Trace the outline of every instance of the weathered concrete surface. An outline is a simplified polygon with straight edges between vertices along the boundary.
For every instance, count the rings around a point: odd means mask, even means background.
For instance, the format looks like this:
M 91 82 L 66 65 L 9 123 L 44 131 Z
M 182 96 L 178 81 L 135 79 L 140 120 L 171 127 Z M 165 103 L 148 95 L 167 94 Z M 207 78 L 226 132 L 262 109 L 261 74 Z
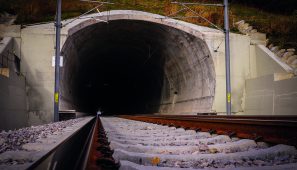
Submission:
M 93 111 L 100 107 L 104 110 L 116 112 L 122 110 L 131 113 L 136 113 L 140 110 L 147 112 L 161 112 L 161 114 L 194 114 L 198 112 L 225 112 L 225 61 L 224 34 L 217 30 L 167 18 L 149 13 L 137 11 L 123 11 L 119 10 L 89 15 L 71 22 L 71 20 L 63 21 L 65 26 L 62 30 L 62 42 L 61 46 L 64 57 L 64 66 L 61 73 L 61 109 L 74 109 L 80 111 Z M 28 96 L 29 118 L 29 124 L 40 124 L 51 121 L 53 117 L 53 101 L 54 69 L 51 65 L 51 60 L 54 55 L 55 36 L 54 23 L 31 26 L 22 29 L 20 33 L 10 33 L 11 36 L 16 37 L 17 41 L 16 52 L 20 52 L 22 60 L 22 72 L 26 75 Z M 262 33 L 256 36 L 230 34 L 231 46 L 231 58 L 232 112 L 244 112 L 244 106 L 246 79 L 254 78 L 266 73 L 259 63 L 261 59 L 255 56 L 259 54 L 257 44 L 264 44 Z M 109 20 L 108 24 L 100 20 Z M 139 107 L 133 110 L 134 105 Z M 146 98 L 142 96 L 150 96 Z
M 20 37 L 21 30 L 21 26 L 19 25 L 14 25 L 0 24 L 0 36 L 3 37 Z
M 35 125 L 42 124 L 50 122 L 53 118 L 53 100 L 54 78 L 54 68 L 51 67 L 51 59 L 54 53 L 54 35 L 40 34 L 28 33 L 24 30 L 21 37 L 21 54 L 22 58 L 21 71 L 25 75 L 27 84 L 28 105 L 29 115 L 28 119 L 30 125 Z
M 163 88 L 149 86 L 145 89 L 154 88 L 156 95 L 145 101 L 148 105 L 141 108 L 148 108 L 154 106 L 153 112 L 188 114 L 213 111 L 225 112 L 225 70 L 224 35 L 217 30 L 171 19 L 165 19 L 161 16 L 137 11 L 111 11 L 110 13 L 96 14 L 90 15 L 72 22 L 62 29 L 62 43 L 64 59 L 64 66 L 62 70 L 62 82 L 61 109 L 75 109 L 80 110 L 79 106 L 89 107 L 88 103 L 84 95 L 77 94 L 88 94 L 87 88 L 73 86 L 80 80 L 77 78 L 96 77 L 104 77 L 105 72 L 98 74 L 95 70 L 102 67 L 106 70 L 114 70 L 119 66 L 106 64 L 107 59 L 100 59 L 100 56 L 104 56 L 107 52 L 122 51 L 125 57 L 129 51 L 134 58 L 127 59 L 136 66 L 141 62 L 145 63 L 152 53 L 157 54 L 151 62 L 146 73 L 153 72 L 147 78 L 152 78 L 151 82 L 140 80 L 149 84 L 158 84 Z M 40 123 L 50 121 L 52 117 L 54 70 L 51 66 L 51 58 L 54 54 L 54 24 L 49 24 L 26 27 L 21 33 L 22 39 L 21 51 L 24 58 L 23 69 L 27 76 L 29 95 L 30 119 L 36 123 L 38 118 Z M 231 109 L 235 112 L 243 110 L 241 101 L 243 97 L 245 85 L 245 79 L 252 77 L 251 62 L 254 54 L 250 44 L 252 40 L 248 35 L 231 34 L 231 60 L 233 100 Z M 119 93 L 117 97 L 119 101 L 131 100 L 128 93 Z M 108 15 L 109 24 L 91 18 L 93 17 L 106 20 Z M 82 67 L 84 62 L 89 62 L 91 70 L 86 67 Z M 125 25 L 125 22 L 130 23 L 125 27 L 116 27 L 117 23 Z M 121 50 L 119 45 L 115 45 L 111 43 L 122 44 L 127 50 Z M 91 63 L 101 63 L 100 67 L 92 66 Z M 134 60 L 138 55 L 141 59 L 138 63 Z M 132 38 L 124 37 L 127 32 Z M 158 97 L 157 91 L 161 91 L 161 96 Z M 136 69 L 129 73 L 140 72 Z M 104 84 L 103 80 L 96 83 Z M 134 97 L 136 104 L 139 99 Z M 144 38 L 144 42 L 138 41 Z M 85 82 L 85 86 L 91 85 Z M 111 33 L 107 33 L 108 28 Z M 110 42 L 104 40 L 114 40 Z M 82 104 L 82 100 L 87 102 Z
M 208 48 L 205 42 L 191 35 L 175 29 L 157 24 L 140 21 L 131 21 L 117 20 L 115 21 L 110 21 L 108 25 L 101 23 L 85 28 L 70 36 L 68 38 L 63 49 L 63 53 L 65 60 L 65 67 L 62 82 L 64 89 L 72 90 L 72 95 L 65 95 L 68 90 L 64 90 L 63 98 L 71 98 L 77 100 L 77 105 L 81 106 L 83 101 L 93 99 L 99 96 L 105 100 L 109 100 L 109 96 L 114 95 L 108 104 L 102 106 L 104 110 L 109 108 L 114 99 L 120 100 L 122 96 L 126 96 L 126 100 L 130 101 L 123 104 L 130 107 L 137 107 L 137 100 L 141 100 L 141 96 L 136 95 L 135 93 L 141 93 L 149 98 L 143 103 L 139 103 L 139 105 L 147 105 L 148 108 L 157 108 L 147 112 L 169 112 L 173 113 L 182 112 L 207 112 L 211 109 L 215 86 L 215 76 L 214 68 Z M 111 86 L 117 83 L 117 87 L 111 89 L 107 88 L 103 90 L 97 87 L 90 90 L 83 83 L 87 82 L 91 85 L 97 84 L 97 86 L 106 83 Z M 84 93 L 95 93 L 98 88 L 97 96 L 78 94 L 85 87 Z M 102 77 L 103 80 L 84 79 L 85 76 L 96 77 L 94 76 Z M 143 112 L 147 108 L 143 107 L 138 111 L 130 110 L 133 112 Z M 132 84 L 128 86 L 125 85 L 131 78 Z M 73 82 L 77 86 L 78 90 L 69 83 Z M 104 95 L 104 90 L 110 90 L 108 94 Z M 143 89 L 132 87 L 140 85 Z M 119 107 L 124 107 L 119 103 L 115 103 Z M 142 92 L 145 88 L 148 93 Z M 67 73 L 77 72 L 73 75 Z M 87 107 L 93 107 L 89 103 Z M 150 83 L 155 85 L 149 86 Z
M 200 90 L 199 84 L 186 81 L 188 67 L 195 61 L 191 58 L 194 54 L 195 50 L 189 55 L 184 56 L 189 61 L 180 61 L 173 58 L 173 64 L 170 67 L 174 70 L 169 73 L 179 75 L 179 79 L 175 79 L 175 83 L 170 83 L 174 86 L 185 88 L 182 92 L 174 87 L 169 88 L 170 90 L 165 86 L 164 93 L 166 88 L 169 95 L 169 100 L 162 102 L 168 106 L 160 108 L 165 113 L 185 113 L 187 114 L 199 111 L 210 111 L 225 112 L 225 91 L 224 42 L 224 35 L 220 32 L 216 30 L 170 19 L 159 19 L 163 17 L 161 16 L 135 11 L 112 11 L 109 17 L 110 22 L 118 20 L 138 20 L 170 26 L 171 28 L 175 28 L 180 31 L 180 35 L 186 35 L 185 33 L 181 34 L 183 32 L 189 33 L 197 38 L 196 39 L 206 43 L 215 67 L 215 91 L 213 92 L 208 86 L 202 90 Z M 232 84 L 237 85 L 233 87 L 233 104 L 232 108 L 234 112 L 242 111 L 241 100 L 243 97 L 243 90 L 245 85 L 244 80 L 252 76 L 250 62 L 253 53 L 250 53 L 250 45 L 251 39 L 250 37 L 236 34 L 231 34 L 231 38 L 232 76 Z M 89 18 L 75 21 L 68 25 L 70 35 L 88 26 L 98 22 L 90 17 L 94 17 L 102 19 L 106 19 L 97 15 L 90 15 Z M 206 103 L 194 100 L 200 96 L 202 96 L 196 93 L 206 92 L 214 95 L 214 100 L 213 104 L 208 102 Z M 190 45 L 188 41 L 184 41 L 183 45 L 187 48 L 197 46 L 192 41 Z M 208 105 L 212 104 L 211 110 L 206 108 L 202 110 L 198 110 L 204 105 Z M 189 78 L 198 82 L 199 78 L 194 76 L 195 77 Z M 188 87 L 183 86 L 183 82 L 187 82 Z M 80 32 L 84 32 L 83 37 L 87 34 L 85 30 Z M 199 76 L 199 71 L 193 74 Z M 198 96 L 196 98 L 189 96 L 194 95 Z M 202 80 L 202 82 L 206 82 L 209 80 Z M 177 66 L 174 62 L 179 62 Z M 175 90 L 178 94 L 174 94 Z M 205 70 L 202 66 L 202 71 Z M 184 53 L 179 56 L 185 55 Z M 169 63 L 171 59 L 166 63 Z
M 255 47 L 256 57 L 257 55 L 256 62 L 256 67 L 257 77 L 265 76 L 266 75 L 270 75 L 276 73 L 293 73 L 293 69 L 288 65 L 282 62 L 281 59 L 272 52 L 269 49 L 262 45 L 258 45 Z
M 255 45 L 255 51 L 256 55 L 254 67 L 254 76 L 250 79 L 246 79 L 246 92 L 245 103 L 242 104 L 245 105 L 244 111 L 245 110 L 244 114 L 253 115 L 296 115 L 297 89 L 297 80 L 294 76 L 294 71 L 292 67 L 281 61 L 281 59 L 263 45 Z
M 275 81 L 273 74 L 253 79 L 247 80 L 247 84 L 246 89 L 247 93 L 246 100 L 245 114 L 254 115 L 296 115 L 297 91 L 297 77 L 285 80 Z
M 25 78 L 22 76 L 17 74 L 15 71 L 16 68 L 14 62 L 13 47 L 15 43 L 12 38 L 5 37 L 0 45 L 0 67 L 6 67 L 9 71 L 9 76 L 7 77 L 0 74 L 0 130 L 5 130 L 24 127 L 28 125 L 27 118 L 26 98 L 25 83 Z

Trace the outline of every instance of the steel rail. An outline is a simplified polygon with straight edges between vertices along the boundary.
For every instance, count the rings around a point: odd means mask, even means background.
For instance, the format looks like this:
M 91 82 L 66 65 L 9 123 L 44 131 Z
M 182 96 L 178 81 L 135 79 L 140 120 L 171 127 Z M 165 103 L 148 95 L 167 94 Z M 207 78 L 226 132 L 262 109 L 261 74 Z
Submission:
M 95 119 L 92 119 L 82 127 L 64 140 L 41 157 L 35 161 L 27 168 L 28 170 L 43 169 L 71 169 L 75 170 L 78 169 L 82 169 L 84 161 L 85 156 L 90 142 L 91 133 L 93 132 Z
M 97 117 L 96 124 L 93 130 L 93 133 L 89 145 L 88 153 L 86 155 L 86 162 L 84 162 L 84 168 L 82 169 L 93 170 L 118 170 L 120 166 L 120 164 L 116 162 L 112 156 L 113 152 L 113 151 L 109 146 L 109 142 L 106 136 L 106 134 L 101 122 L 100 117 Z
M 206 131 L 212 133 L 223 134 L 231 136 L 236 136 L 240 138 L 252 139 L 257 141 L 261 141 L 273 144 L 285 144 L 290 145 L 297 146 L 297 116 L 202 116 L 180 115 L 171 115 L 161 116 L 157 115 L 147 116 L 140 116 L 122 115 L 118 117 L 129 119 L 148 122 L 171 126 L 181 127 L 187 129 L 192 129 L 198 131 Z
M 99 117 L 94 118 L 78 130 L 72 134 L 37 160 L 27 167 L 28 170 L 43 169 L 65 169 L 79 170 L 83 169 L 94 170 L 116 170 L 120 168 L 120 164 L 115 161 L 112 156 L 113 152 L 109 146 L 109 143 Z
M 237 119 L 250 119 L 267 120 L 286 120 L 284 121 L 293 120 L 297 120 L 297 116 L 289 115 L 277 115 L 273 116 L 269 115 L 263 115 L 259 116 L 255 115 L 234 115 L 230 116 L 222 115 L 207 115 L 210 113 L 205 113 L 206 115 L 150 115 L 149 116 L 150 117 L 170 117 L 175 118 L 179 117 L 186 118 L 214 118 Z M 136 115 L 133 116 L 147 116 L 149 115 L 145 114 L 140 114 Z M 127 115 L 123 115 L 121 116 L 125 116 Z

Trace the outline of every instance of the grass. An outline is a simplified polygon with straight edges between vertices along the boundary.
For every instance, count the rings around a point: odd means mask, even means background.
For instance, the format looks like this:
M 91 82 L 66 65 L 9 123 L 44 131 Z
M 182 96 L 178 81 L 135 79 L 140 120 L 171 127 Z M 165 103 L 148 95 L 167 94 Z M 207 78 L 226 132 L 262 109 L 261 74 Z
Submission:
M 233 1 L 230 6 L 230 24 L 243 19 L 244 20 L 261 32 L 267 33 L 268 37 L 272 43 L 277 44 L 285 48 L 289 48 L 292 47 L 297 48 L 297 11 L 294 12 L 288 15 L 277 14 L 265 11 L 255 7 L 239 4 Z M 23 24 L 48 21 L 53 21 L 55 13 L 55 4 L 56 0 L 13 0 L 9 1 L 5 0 L 0 0 L 0 4 L 4 4 L 0 8 L 0 12 L 4 10 L 11 11 L 15 10 L 18 15 L 17 24 Z M 129 10 L 139 10 L 164 15 L 168 15 L 175 12 L 180 9 L 180 7 L 170 3 L 170 0 L 112 0 L 116 4 L 101 7 L 100 11 L 124 9 Z M 62 19 L 72 18 L 79 15 L 92 8 L 97 4 L 92 4 L 81 2 L 78 0 L 62 0 L 63 4 L 62 15 Z M 223 12 L 222 8 L 197 6 L 192 8 L 197 12 L 223 29 Z M 210 26 L 208 23 L 201 19 L 197 18 L 184 18 L 185 21 L 205 26 Z M 187 11 L 180 14 L 182 16 L 194 16 L 192 12 Z M 236 28 L 231 25 L 231 31 L 237 31 Z M 204 0 L 203 2 L 211 1 L 209 0 Z M 45 2 L 48 5 L 44 5 Z
M 239 5 L 235 5 L 230 9 L 237 15 L 233 16 L 238 20 L 242 19 L 249 23 L 260 32 L 267 33 L 267 35 L 271 43 L 278 45 L 282 48 L 290 48 L 292 47 L 297 48 L 297 15 L 293 14 L 294 15 L 288 15 L 274 14 L 263 11 L 255 8 L 251 8 L 243 7 Z

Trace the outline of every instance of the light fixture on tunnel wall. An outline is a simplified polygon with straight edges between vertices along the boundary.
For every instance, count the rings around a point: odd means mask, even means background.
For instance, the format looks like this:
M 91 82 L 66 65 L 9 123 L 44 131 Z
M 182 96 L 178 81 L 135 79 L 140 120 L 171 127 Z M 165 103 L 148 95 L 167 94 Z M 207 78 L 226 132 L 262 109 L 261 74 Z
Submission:
M 173 4 L 177 4 L 182 6 L 183 8 L 174 13 L 167 16 L 165 18 L 187 18 L 191 16 L 181 17 L 172 17 L 175 15 L 183 11 L 190 11 L 196 15 L 198 16 L 192 16 L 192 17 L 198 17 L 202 19 L 225 34 L 225 59 L 226 79 L 226 113 L 227 115 L 231 115 L 231 89 L 230 70 L 230 50 L 229 35 L 230 31 L 229 27 L 228 0 L 224 0 L 223 4 L 209 4 L 193 2 L 180 2 L 174 1 L 176 2 L 170 2 Z M 188 5 L 207 6 L 225 7 L 224 8 L 224 30 L 219 27 L 210 21 L 206 18 L 202 16 L 194 10 L 189 7 Z M 213 51 L 217 53 L 219 46 L 220 48 L 221 43 L 220 43 L 218 47 Z M 163 19 L 165 19 L 164 18 L 160 18 Z

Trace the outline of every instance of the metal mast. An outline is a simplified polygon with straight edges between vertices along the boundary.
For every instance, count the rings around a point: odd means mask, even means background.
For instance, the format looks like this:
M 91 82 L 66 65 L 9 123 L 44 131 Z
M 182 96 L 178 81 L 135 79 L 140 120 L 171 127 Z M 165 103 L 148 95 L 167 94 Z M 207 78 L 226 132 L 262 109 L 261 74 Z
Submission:
M 231 89 L 230 72 L 230 52 L 229 35 L 229 31 L 230 33 L 229 26 L 229 22 L 228 5 L 228 0 L 224 0 L 224 22 L 225 40 L 225 56 L 226 74 L 226 109 L 227 115 L 231 115 Z
M 225 33 L 225 57 L 226 77 L 226 113 L 227 115 L 231 115 L 231 83 L 230 78 L 231 80 L 230 71 L 230 50 L 229 35 L 230 31 L 229 26 L 229 17 L 228 10 L 229 12 L 228 5 L 228 0 L 224 0 L 224 3 L 222 4 L 210 4 L 191 2 L 179 2 L 175 1 L 170 3 L 177 4 L 178 4 L 184 7 L 183 8 L 177 12 L 168 16 L 165 17 L 168 17 L 174 15 L 181 12 L 181 11 L 188 10 L 192 12 L 202 19 L 206 21 L 219 30 Z M 186 5 L 194 5 L 207 6 L 211 6 L 224 7 L 224 30 L 221 29 L 213 23 L 202 16 Z M 217 49 L 215 51 L 219 48 L 220 44 Z
M 60 34 L 62 25 L 61 24 L 61 0 L 57 0 L 56 20 L 55 24 L 56 30 L 56 36 L 55 55 L 55 79 L 54 98 L 54 120 L 55 122 L 59 121 L 59 92 L 60 74 Z

